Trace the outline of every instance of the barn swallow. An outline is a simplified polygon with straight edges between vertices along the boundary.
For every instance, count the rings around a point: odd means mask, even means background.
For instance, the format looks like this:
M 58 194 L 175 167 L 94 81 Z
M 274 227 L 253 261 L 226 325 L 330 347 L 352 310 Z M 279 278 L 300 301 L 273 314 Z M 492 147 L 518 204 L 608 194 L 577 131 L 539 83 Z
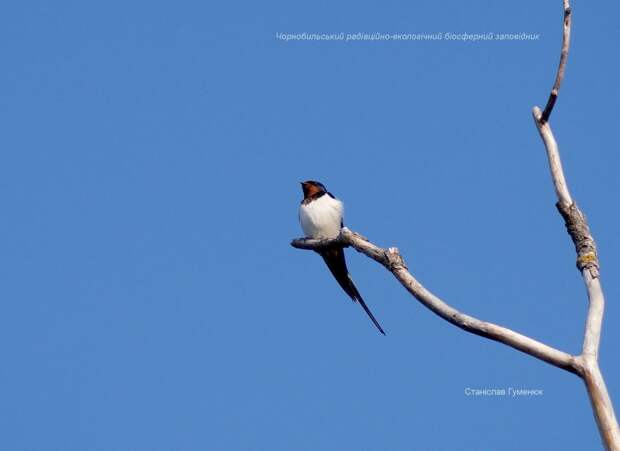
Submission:
M 299 218 L 302 229 L 306 237 L 318 239 L 334 238 L 338 237 L 343 226 L 343 216 L 344 210 L 343 203 L 326 190 L 323 184 L 310 180 L 301 183 L 304 196 L 299 209 Z M 384 331 L 367 306 L 356 287 L 348 271 L 343 248 L 330 248 L 318 252 L 322 257 L 338 283 L 354 302 L 359 302 L 362 307 L 380 332 L 385 335 Z

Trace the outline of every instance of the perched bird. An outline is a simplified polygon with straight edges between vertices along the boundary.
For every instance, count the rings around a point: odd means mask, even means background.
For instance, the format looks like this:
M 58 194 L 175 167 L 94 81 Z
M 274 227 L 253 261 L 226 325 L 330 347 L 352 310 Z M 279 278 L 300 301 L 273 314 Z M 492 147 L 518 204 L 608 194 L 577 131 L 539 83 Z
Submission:
M 299 218 L 302 229 L 306 237 L 318 239 L 333 238 L 338 237 L 343 226 L 343 216 L 344 210 L 343 203 L 326 190 L 323 184 L 310 180 L 301 183 L 304 196 L 299 209 Z M 319 252 L 332 274 L 343 289 L 353 300 L 359 302 L 362 307 L 380 332 L 385 335 L 384 331 L 367 306 L 354 284 L 347 269 L 343 248 L 330 248 Z

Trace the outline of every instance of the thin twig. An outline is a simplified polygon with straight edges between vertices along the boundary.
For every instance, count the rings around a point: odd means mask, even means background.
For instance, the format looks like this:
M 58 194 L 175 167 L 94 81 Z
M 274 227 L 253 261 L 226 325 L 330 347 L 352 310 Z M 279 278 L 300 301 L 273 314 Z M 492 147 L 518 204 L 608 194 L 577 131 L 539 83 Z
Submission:
M 563 24 L 563 39 L 560 60 L 553 87 L 546 105 L 540 119 L 543 123 L 548 121 L 552 111 L 555 105 L 564 76 L 566 66 L 569 52 L 572 15 L 572 11 L 568 0 L 563 0 L 564 13 Z

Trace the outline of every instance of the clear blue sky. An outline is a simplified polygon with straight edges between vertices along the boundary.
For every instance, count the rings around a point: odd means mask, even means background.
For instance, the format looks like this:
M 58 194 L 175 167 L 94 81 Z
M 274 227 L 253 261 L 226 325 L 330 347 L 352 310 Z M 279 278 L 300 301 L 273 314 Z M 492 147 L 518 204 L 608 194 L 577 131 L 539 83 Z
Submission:
M 348 264 L 358 287 L 388 334 L 380 336 L 359 307 L 348 300 L 315 254 L 290 248 L 290 239 L 302 235 L 297 220 L 301 179 L 318 179 L 346 203 L 346 224 L 383 246 L 398 245 L 415 275 L 430 289 L 464 312 L 505 325 L 572 353 L 579 352 L 587 302 L 573 250 L 557 211 L 543 148 L 529 112 L 533 105 L 545 103 L 557 65 L 561 35 L 561 2 L 423 1 L 207 2 L 5 2 L 0 9 L 0 196 L 1 200 L 0 447 L 5 450 L 502 450 L 597 449 L 600 441 L 581 380 L 499 344 L 469 335 L 438 319 L 409 296 L 382 267 L 351 250 Z M 596 5 L 575 1 L 573 48 L 564 87 L 552 119 L 573 194 L 587 214 L 600 249 L 603 281 L 608 301 L 600 360 L 612 395 L 620 408 L 620 366 L 614 346 L 620 339 L 620 228 L 617 136 L 620 68 L 617 59 L 620 5 L 611 1 Z M 490 32 L 539 32 L 540 40 L 525 42 L 282 42 L 276 32 Z M 544 396 L 517 399 L 464 396 L 465 388 L 542 388 Z

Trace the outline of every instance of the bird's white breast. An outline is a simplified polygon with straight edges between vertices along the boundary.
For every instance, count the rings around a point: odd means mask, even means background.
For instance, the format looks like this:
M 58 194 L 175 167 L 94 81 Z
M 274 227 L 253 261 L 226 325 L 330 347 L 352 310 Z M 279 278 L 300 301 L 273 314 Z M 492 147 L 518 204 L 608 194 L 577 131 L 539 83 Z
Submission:
M 302 229 L 306 237 L 317 238 L 334 238 L 339 235 L 344 212 L 344 208 L 342 202 L 333 198 L 329 194 L 325 194 L 307 204 L 301 204 L 299 211 L 299 218 Z

